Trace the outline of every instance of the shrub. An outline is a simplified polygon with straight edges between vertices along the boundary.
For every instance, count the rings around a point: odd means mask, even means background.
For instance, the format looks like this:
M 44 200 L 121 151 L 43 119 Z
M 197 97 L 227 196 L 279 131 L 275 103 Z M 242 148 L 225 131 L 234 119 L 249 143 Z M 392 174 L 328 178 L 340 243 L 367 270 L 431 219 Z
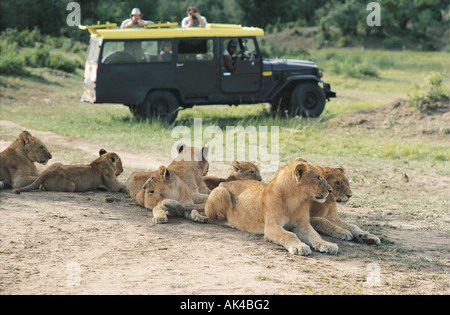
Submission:
M 25 57 L 26 65 L 30 67 L 36 68 L 41 67 L 45 67 L 50 56 L 50 49 L 42 46 L 40 46 L 28 51 L 24 52 Z
M 16 75 L 20 75 L 28 73 L 25 68 L 25 61 L 23 57 L 19 53 L 16 43 L 12 43 L 5 40 L 0 43 L 0 73 L 5 74 Z
M 434 107 L 436 102 L 440 100 L 444 94 L 442 85 L 443 77 L 441 73 L 437 72 L 432 72 L 424 78 L 425 84 L 412 92 L 409 96 L 408 100 L 410 106 L 415 108 L 421 112 L 425 112 L 425 111 Z
M 64 71 L 66 72 L 73 73 L 77 67 L 77 63 L 73 60 L 68 59 L 64 57 L 60 54 L 51 54 L 49 60 L 48 58 L 47 66 L 50 68 Z

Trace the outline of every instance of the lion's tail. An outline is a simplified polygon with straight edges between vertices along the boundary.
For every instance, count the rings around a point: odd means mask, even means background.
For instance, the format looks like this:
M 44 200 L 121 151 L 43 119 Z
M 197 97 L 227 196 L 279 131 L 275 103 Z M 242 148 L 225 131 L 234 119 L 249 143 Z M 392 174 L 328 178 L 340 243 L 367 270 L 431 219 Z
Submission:
M 44 182 L 47 176 L 45 175 L 48 173 L 44 173 L 40 175 L 34 182 L 27 186 L 19 188 L 16 188 L 11 191 L 14 193 L 19 194 L 22 192 L 27 192 L 38 189 L 40 185 Z

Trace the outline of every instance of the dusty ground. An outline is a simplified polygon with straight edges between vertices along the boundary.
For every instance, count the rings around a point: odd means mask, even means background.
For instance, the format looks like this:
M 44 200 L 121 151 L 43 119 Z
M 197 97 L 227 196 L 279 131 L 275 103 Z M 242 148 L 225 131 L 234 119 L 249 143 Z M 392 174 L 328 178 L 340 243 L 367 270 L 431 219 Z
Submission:
M 396 175 L 400 171 L 393 166 L 378 167 L 374 165 L 363 168 L 346 165 L 355 196 L 349 206 L 341 208 L 342 217 L 379 236 L 383 242 L 379 247 L 324 238 L 339 244 L 339 253 L 334 256 L 314 252 L 308 257 L 293 256 L 276 244 L 266 241 L 263 237 L 211 224 L 198 224 L 183 218 L 170 218 L 168 224 L 153 225 L 151 212 L 128 200 L 126 195 L 100 191 L 84 193 L 33 192 L 16 195 L 7 190 L 0 191 L 0 294 L 449 294 L 449 258 L 448 211 L 434 210 L 434 203 L 448 205 L 449 177 L 411 166 L 407 168 L 408 180 Z M 53 162 L 72 163 L 67 151 L 81 153 L 93 159 L 101 146 L 78 139 L 72 139 L 47 132 L 29 130 L 32 134 L 50 143 L 55 150 Z M 171 160 L 115 151 L 121 156 L 126 171 L 120 179 L 124 180 L 133 170 L 154 169 Z M 357 126 L 363 128 L 376 128 L 378 123 L 373 118 L 377 115 L 363 112 L 337 123 L 343 126 Z M 0 137 L 0 151 L 9 146 L 12 131 L 19 133 L 22 127 L 7 121 L 0 121 L 1 130 L 8 130 L 9 137 Z M 409 199 L 414 200 L 421 197 L 430 199 L 430 207 L 420 211 L 404 211 L 403 206 Z M 209 170 L 212 175 L 226 176 L 231 166 L 216 163 Z M 374 196 L 382 196 L 386 203 L 377 204 Z M 437 130 L 446 141 L 445 130 Z M 389 113 L 399 106 L 395 107 L 384 109 Z M 398 204 L 390 205 L 391 200 L 396 200 Z M 112 202 L 110 196 L 114 196 L 117 200 Z

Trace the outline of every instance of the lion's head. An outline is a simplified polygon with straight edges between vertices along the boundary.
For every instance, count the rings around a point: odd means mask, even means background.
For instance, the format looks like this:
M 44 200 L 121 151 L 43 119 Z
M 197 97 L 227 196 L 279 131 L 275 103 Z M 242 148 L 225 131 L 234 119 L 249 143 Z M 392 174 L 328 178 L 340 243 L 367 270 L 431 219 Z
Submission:
M 206 176 L 208 172 L 209 168 L 209 163 L 207 160 L 209 151 L 209 147 L 207 145 L 202 148 L 198 148 L 190 147 L 182 143 L 177 145 L 177 150 L 178 154 L 174 161 L 179 162 L 179 161 L 192 162 L 198 165 L 198 166 L 202 171 L 202 176 Z
M 352 196 L 352 191 L 351 191 L 348 179 L 345 173 L 345 168 L 337 168 L 323 167 L 325 168 L 317 167 L 321 172 L 331 187 L 332 187 L 333 191 L 329 196 L 334 198 L 336 202 L 346 204 Z
M 121 159 L 116 153 L 112 152 L 108 152 L 104 149 L 100 149 L 99 153 L 100 157 L 97 160 L 105 161 L 107 163 L 113 168 L 116 176 L 118 176 L 123 173 L 123 168 Z
M 46 165 L 48 161 L 52 158 L 52 155 L 44 144 L 38 139 L 34 137 L 27 131 L 23 131 L 19 137 L 20 144 L 24 153 L 28 158 L 31 162 L 37 162 L 41 164 Z
M 232 176 L 233 174 L 235 178 L 239 180 L 256 180 L 260 181 L 262 180 L 258 166 L 259 166 L 258 162 L 254 163 L 250 162 L 239 162 L 235 160 L 235 161 L 232 162 L 233 171 Z
M 174 172 L 170 171 L 164 166 L 160 166 L 158 171 L 151 172 L 149 177 L 143 186 L 146 195 L 146 206 L 154 207 L 161 201 L 165 199 L 177 199 L 178 195 L 177 194 L 177 186 L 179 183 L 178 179 Z
M 286 166 L 279 173 L 280 179 L 288 192 L 292 194 L 304 197 L 307 197 L 319 203 L 324 203 L 329 195 L 333 190 L 321 173 L 318 169 L 311 165 L 301 158 L 298 158 Z

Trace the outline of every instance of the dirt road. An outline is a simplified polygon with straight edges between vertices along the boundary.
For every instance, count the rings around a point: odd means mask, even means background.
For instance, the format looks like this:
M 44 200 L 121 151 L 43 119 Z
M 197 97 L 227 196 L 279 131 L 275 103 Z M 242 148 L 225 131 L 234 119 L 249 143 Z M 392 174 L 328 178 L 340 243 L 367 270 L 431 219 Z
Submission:
M 0 294 L 449 294 L 449 260 L 448 251 L 449 239 L 445 232 L 424 227 L 418 219 L 405 220 L 390 209 L 377 209 L 357 202 L 341 209 L 342 217 L 379 236 L 384 244 L 377 247 L 325 238 L 339 245 L 339 253 L 334 256 L 314 252 L 308 257 L 293 256 L 280 246 L 267 241 L 261 236 L 211 224 L 198 224 L 183 218 L 169 218 L 169 224 L 153 225 L 151 212 L 128 200 L 126 195 L 100 191 L 84 193 L 28 192 L 17 196 L 7 189 L 0 192 Z M 30 130 L 32 134 L 57 147 L 53 162 L 72 163 L 59 152 L 76 150 L 94 158 L 101 145 L 40 131 Z M 167 158 L 117 152 L 122 158 L 126 171 L 122 181 L 135 169 L 156 169 L 159 165 L 171 163 Z M 412 183 L 405 189 L 397 190 L 394 182 L 390 187 L 403 194 L 402 198 L 408 198 L 422 181 L 418 177 L 417 184 Z M 212 174 L 225 176 L 231 166 L 215 164 L 211 169 Z M 21 131 L 21 127 L 9 122 L 0 121 L 2 127 Z M 356 184 L 353 188 L 356 195 L 370 189 Z M 358 174 L 357 168 L 349 166 L 347 170 L 351 177 Z M 0 152 L 11 142 L 0 138 Z M 435 189 L 448 189 L 450 184 L 441 181 L 441 186 Z

